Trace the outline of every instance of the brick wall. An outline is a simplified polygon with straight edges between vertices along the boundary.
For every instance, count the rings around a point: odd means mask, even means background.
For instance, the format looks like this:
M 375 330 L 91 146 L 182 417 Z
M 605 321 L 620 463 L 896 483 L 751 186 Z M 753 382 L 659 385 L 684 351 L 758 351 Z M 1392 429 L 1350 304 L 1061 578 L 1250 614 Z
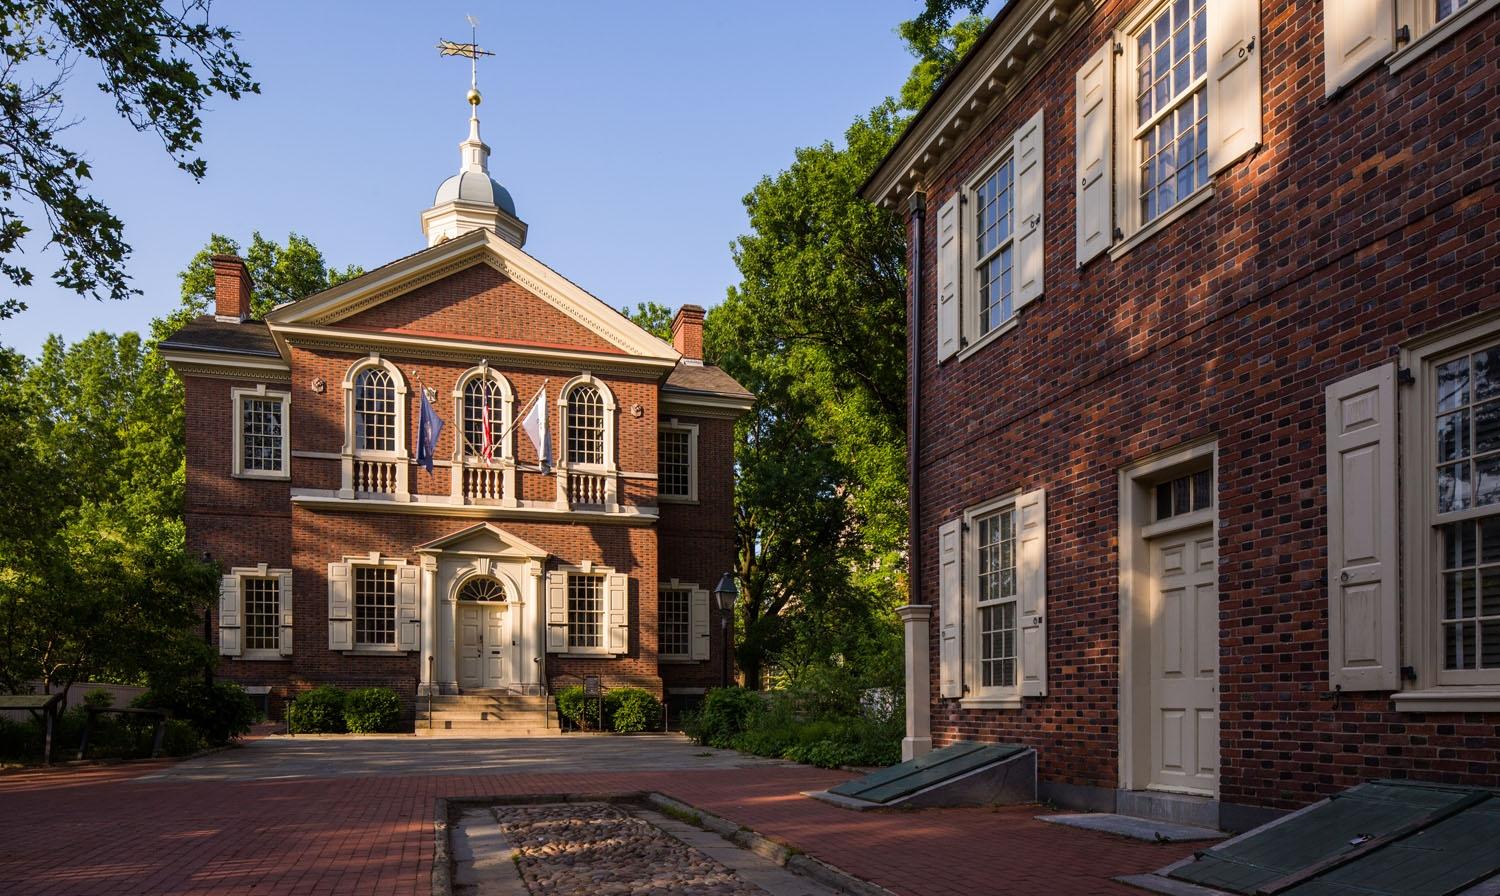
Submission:
M 1395 775 L 1500 787 L 1500 714 L 1397 714 L 1386 694 L 1328 700 L 1324 388 L 1334 380 L 1395 358 L 1403 341 L 1500 304 L 1500 90 L 1500 14 L 1489 14 L 1397 75 L 1377 67 L 1332 102 L 1323 98 L 1321 4 L 1263 3 L 1264 146 L 1215 178 L 1215 196 L 1115 262 L 1104 255 L 1077 272 L 1074 242 L 1074 77 L 1133 4 L 1107 1 L 1044 69 L 926 189 L 919 463 L 922 601 L 937 604 L 937 526 L 973 504 L 1025 487 L 1047 489 L 1049 694 L 1017 711 L 964 711 L 937 696 L 937 618 L 932 627 L 934 734 L 939 744 L 963 738 L 1022 742 L 1038 746 L 1043 780 L 1110 788 L 1117 786 L 1119 630 L 1118 479 L 1120 468 L 1203 437 L 1218 440 L 1220 652 L 1222 800 L 1253 805 L 1293 808 L 1368 778 Z M 1040 105 L 1046 111 L 1046 295 L 1024 310 L 1016 328 L 964 360 L 935 364 L 935 209 Z

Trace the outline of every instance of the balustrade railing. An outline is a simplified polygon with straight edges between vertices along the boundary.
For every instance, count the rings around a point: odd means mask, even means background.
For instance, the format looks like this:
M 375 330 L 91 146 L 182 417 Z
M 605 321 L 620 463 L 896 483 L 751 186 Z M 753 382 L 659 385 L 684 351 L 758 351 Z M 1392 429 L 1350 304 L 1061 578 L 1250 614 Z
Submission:
M 570 504 L 602 505 L 606 503 L 608 491 L 608 477 L 600 474 L 572 471 L 568 472 L 568 496 Z
M 364 493 L 395 494 L 397 485 L 397 464 L 393 461 L 355 459 L 353 471 L 353 487 L 356 492 Z
M 501 501 L 504 496 L 504 477 L 502 468 L 488 466 L 466 466 L 463 471 L 463 493 L 466 500 L 471 502 L 482 501 Z

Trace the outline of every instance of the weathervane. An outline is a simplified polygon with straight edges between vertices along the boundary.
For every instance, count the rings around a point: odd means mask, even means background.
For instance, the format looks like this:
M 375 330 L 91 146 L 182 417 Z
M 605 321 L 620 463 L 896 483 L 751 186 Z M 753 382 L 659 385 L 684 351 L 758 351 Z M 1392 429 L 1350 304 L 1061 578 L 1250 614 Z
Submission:
M 463 43 L 446 40 L 440 40 L 437 46 L 441 56 L 461 56 L 471 59 L 471 88 L 468 94 L 468 100 L 471 106 L 477 107 L 482 99 L 477 88 L 477 59 L 482 56 L 494 56 L 494 53 L 480 48 L 477 43 L 477 19 L 470 15 L 466 17 L 471 27 L 471 42 Z

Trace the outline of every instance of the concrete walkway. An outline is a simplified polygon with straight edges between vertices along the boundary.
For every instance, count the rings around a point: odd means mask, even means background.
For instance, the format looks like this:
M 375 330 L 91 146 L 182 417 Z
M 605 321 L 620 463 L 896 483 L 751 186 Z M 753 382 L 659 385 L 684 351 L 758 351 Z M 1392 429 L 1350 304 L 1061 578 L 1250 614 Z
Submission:
M 828 788 L 848 775 L 708 751 L 666 738 L 562 738 L 526 742 L 440 741 L 410 738 L 271 739 L 194 761 L 0 775 L 0 892 L 53 896 L 332 894 L 392 894 L 424 896 L 430 892 L 434 803 L 437 798 L 656 790 L 747 827 L 905 896 L 963 893 L 1059 896 L 1136 893 L 1110 880 L 1113 875 L 1151 871 L 1191 853 L 1191 845 L 1156 845 L 1038 822 L 1036 808 L 848 812 L 801 796 L 800 791 Z

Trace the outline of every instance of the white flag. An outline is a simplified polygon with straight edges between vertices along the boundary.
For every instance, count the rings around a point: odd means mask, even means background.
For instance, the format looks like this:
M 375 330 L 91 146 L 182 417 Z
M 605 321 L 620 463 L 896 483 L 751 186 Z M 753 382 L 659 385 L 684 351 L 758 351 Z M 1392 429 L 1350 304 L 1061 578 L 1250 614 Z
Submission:
M 535 446 L 543 473 L 550 472 L 552 461 L 550 435 L 547 428 L 547 416 L 546 411 L 547 399 L 544 387 L 539 393 L 538 397 L 531 410 L 523 420 L 522 428 Z

